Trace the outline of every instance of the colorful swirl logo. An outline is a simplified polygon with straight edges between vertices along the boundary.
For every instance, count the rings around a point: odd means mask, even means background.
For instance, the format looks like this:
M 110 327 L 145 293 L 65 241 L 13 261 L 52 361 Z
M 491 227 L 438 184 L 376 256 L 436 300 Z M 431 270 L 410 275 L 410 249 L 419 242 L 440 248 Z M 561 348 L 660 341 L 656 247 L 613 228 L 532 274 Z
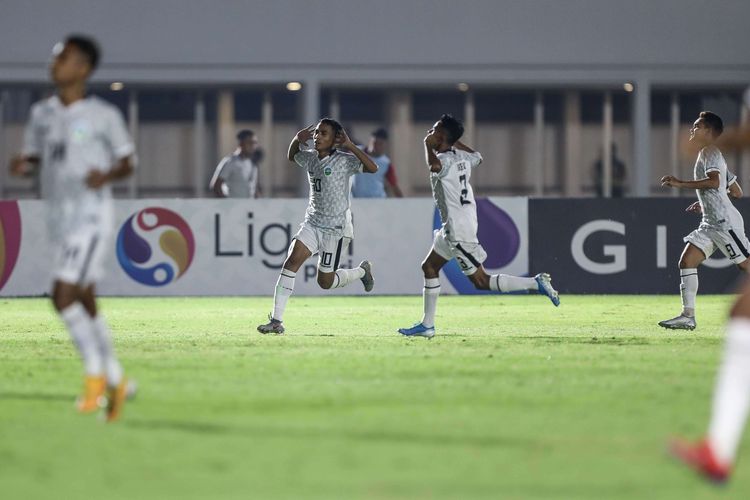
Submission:
M 0 291 L 9 279 L 12 273 L 19 255 L 21 236 L 21 220 L 19 207 L 17 201 L 0 201 Z
M 195 248 L 193 233 L 185 220 L 176 213 L 165 208 L 149 207 L 133 214 L 122 226 L 118 234 L 116 245 L 117 258 L 124 271 L 135 281 L 148 286 L 164 286 L 181 277 L 188 269 L 193 259 Z M 152 245 L 158 245 L 162 252 L 154 252 Z
M 505 267 L 514 260 L 521 246 L 521 238 L 520 233 L 513 219 L 509 214 L 487 199 L 476 199 L 478 226 L 478 240 L 489 256 L 483 264 L 488 271 Z M 457 292 L 461 294 L 488 294 L 493 292 L 476 290 L 470 281 L 463 275 L 457 261 L 453 259 L 443 267 L 443 272 Z M 436 207 L 433 219 L 433 229 L 438 230 L 442 225 L 439 212 Z

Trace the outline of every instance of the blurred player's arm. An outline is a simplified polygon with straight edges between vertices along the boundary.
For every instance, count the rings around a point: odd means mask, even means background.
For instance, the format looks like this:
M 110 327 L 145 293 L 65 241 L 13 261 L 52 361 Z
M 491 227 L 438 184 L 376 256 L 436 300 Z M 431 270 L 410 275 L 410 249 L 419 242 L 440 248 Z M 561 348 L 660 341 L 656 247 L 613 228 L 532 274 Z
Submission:
M 734 181 L 730 184 L 727 191 L 729 196 L 734 199 L 740 199 L 743 195 L 743 191 L 739 183 L 737 178 L 735 177 Z
M 745 125 L 739 128 L 731 128 L 723 133 L 717 140 L 717 145 L 722 151 L 727 152 L 741 151 L 750 147 L 750 125 Z
M 129 155 L 118 160 L 112 168 L 108 171 L 104 172 L 100 170 L 93 170 L 88 173 L 86 180 L 86 185 L 92 189 L 97 189 L 103 186 L 104 184 L 113 182 L 130 176 L 134 170 L 131 156 Z
M 437 140 L 434 133 L 427 135 L 424 140 L 425 154 L 425 161 L 431 172 L 437 173 L 442 170 L 442 165 L 440 161 L 435 152 L 435 148 L 437 147 Z
M 291 142 L 288 151 L 288 161 L 295 162 L 294 158 L 296 154 L 300 151 L 300 144 L 303 144 L 309 141 L 312 137 L 315 124 L 314 124 L 299 131 L 295 136 Z
M 476 151 L 471 148 L 460 141 L 456 141 L 454 145 L 455 148 L 469 153 L 476 153 Z
M 39 156 L 34 155 L 16 155 L 11 158 L 9 168 L 11 175 L 19 177 L 32 177 L 36 172 L 40 162 Z
M 661 185 L 664 187 L 672 187 L 690 189 L 714 189 L 719 188 L 720 182 L 719 171 L 715 170 L 707 172 L 707 177 L 699 180 L 681 180 L 671 175 L 668 175 L 661 178 Z
M 368 173 L 374 173 L 378 171 L 378 166 L 371 158 L 352 142 L 346 132 L 342 130 L 339 134 L 339 143 L 342 148 L 354 154 L 363 166 L 363 172 Z

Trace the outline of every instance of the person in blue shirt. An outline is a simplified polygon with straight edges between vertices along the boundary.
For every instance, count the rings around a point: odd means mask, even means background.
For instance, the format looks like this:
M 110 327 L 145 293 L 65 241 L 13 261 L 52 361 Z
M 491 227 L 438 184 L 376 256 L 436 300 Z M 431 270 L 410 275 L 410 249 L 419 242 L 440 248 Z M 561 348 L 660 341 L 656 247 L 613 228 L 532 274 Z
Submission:
M 374 174 L 370 174 L 364 175 L 358 174 L 353 177 L 352 186 L 352 195 L 357 198 L 385 198 L 389 195 L 395 197 L 403 197 L 403 193 L 398 185 L 395 169 L 389 157 L 386 153 L 388 138 L 388 133 L 384 128 L 380 128 L 372 132 L 368 145 L 364 150 L 378 166 L 378 171 Z

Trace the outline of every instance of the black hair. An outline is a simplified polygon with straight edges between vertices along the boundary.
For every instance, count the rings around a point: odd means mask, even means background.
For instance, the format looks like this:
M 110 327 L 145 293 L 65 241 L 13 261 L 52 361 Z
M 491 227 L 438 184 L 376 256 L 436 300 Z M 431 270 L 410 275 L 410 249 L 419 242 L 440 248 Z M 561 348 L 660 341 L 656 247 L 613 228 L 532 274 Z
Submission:
M 724 129 L 722 120 L 719 116 L 714 113 L 710 111 L 701 111 L 698 118 L 703 120 L 707 127 L 711 129 L 713 137 L 717 137 L 722 134 Z
M 244 129 L 239 131 L 236 135 L 236 137 L 238 141 L 242 141 L 247 138 L 252 137 L 256 134 L 251 130 L 247 129 Z
M 89 36 L 77 34 L 73 34 L 66 37 L 64 41 L 65 45 L 72 45 L 80 52 L 84 55 L 91 67 L 93 72 L 98 66 L 101 55 L 101 51 L 96 40 Z
M 339 133 L 343 131 L 343 128 L 341 124 L 337 121 L 333 119 L 328 117 L 325 117 L 321 119 L 319 123 L 329 125 L 333 130 L 334 136 L 338 135 Z
M 460 139 L 464 132 L 464 126 L 460 121 L 449 114 L 443 114 L 440 119 L 439 122 L 447 133 L 447 140 L 449 144 L 453 144 Z
M 371 136 L 378 139 L 387 140 L 390 138 L 386 129 L 381 127 L 375 130 L 371 133 Z

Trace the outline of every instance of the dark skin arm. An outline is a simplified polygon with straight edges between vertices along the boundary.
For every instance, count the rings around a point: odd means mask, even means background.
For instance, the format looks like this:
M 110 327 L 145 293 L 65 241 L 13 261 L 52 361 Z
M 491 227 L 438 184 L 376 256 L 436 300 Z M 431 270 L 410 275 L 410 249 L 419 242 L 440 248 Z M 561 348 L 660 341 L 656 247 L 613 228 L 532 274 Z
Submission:
M 702 179 L 689 181 L 681 180 L 671 175 L 664 176 L 661 180 L 661 185 L 665 187 L 672 187 L 690 189 L 714 189 L 719 188 L 720 184 L 719 171 L 713 171 L 708 173 L 706 178 Z
M 378 167 L 371 158 L 353 143 L 346 133 L 343 130 L 339 133 L 337 142 L 341 148 L 354 154 L 363 166 L 363 172 L 368 173 L 374 173 L 378 171 Z
M 452 146 L 457 149 L 468 152 L 469 153 L 475 153 L 476 151 L 471 148 L 460 141 L 458 141 Z
M 426 136 L 424 140 L 425 152 L 425 161 L 431 172 L 435 172 L 436 173 L 442 171 L 442 165 L 440 161 L 437 157 L 435 150 L 438 146 L 438 141 L 434 133 L 431 133 Z
M 133 168 L 130 157 L 126 157 L 119 160 L 110 170 L 106 172 L 99 170 L 93 170 L 88 173 L 86 180 L 86 185 L 92 189 L 100 189 L 104 184 L 125 178 L 132 174 Z
M 313 132 L 315 128 L 315 123 L 306 128 L 299 131 L 291 142 L 288 151 L 288 155 L 287 157 L 289 161 L 294 162 L 294 157 L 300 150 L 300 144 L 304 144 L 312 138 Z
M 10 160 L 9 170 L 12 175 L 18 177 L 32 177 L 36 171 L 40 161 L 39 157 L 30 155 L 16 155 Z

